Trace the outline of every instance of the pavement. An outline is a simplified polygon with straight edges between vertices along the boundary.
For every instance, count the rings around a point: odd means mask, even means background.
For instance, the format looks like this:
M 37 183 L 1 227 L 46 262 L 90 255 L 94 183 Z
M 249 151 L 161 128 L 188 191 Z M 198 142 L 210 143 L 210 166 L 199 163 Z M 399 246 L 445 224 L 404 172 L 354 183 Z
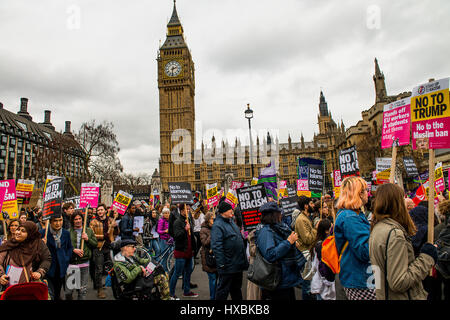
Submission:
M 199 296 L 195 298 L 186 298 L 182 296 L 183 292 L 182 285 L 182 279 L 179 279 L 177 283 L 175 295 L 182 300 L 209 300 L 209 283 L 207 273 L 202 270 L 200 259 L 198 259 L 195 266 L 194 270 L 191 276 L 191 283 L 197 284 L 199 286 L 191 291 L 198 294 Z M 87 300 L 104 300 L 97 298 L 97 291 L 93 289 L 93 285 L 91 279 L 88 287 L 88 291 Z M 345 294 L 340 286 L 338 277 L 336 277 L 336 282 L 337 300 L 346 300 Z M 243 275 L 242 294 L 245 300 L 246 295 L 247 283 L 246 272 L 244 272 Z M 110 287 L 105 288 L 106 300 L 114 300 L 114 296 Z M 302 296 L 301 289 L 297 288 L 295 289 L 296 299 L 301 300 Z M 73 294 L 74 298 L 76 299 L 76 294 Z

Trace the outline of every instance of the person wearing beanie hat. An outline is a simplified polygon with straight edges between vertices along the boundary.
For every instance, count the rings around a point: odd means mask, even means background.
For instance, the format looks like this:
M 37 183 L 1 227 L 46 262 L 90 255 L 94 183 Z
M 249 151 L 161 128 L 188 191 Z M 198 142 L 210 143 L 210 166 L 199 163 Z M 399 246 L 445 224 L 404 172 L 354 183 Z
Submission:
M 232 300 L 242 300 L 242 287 L 243 271 L 248 269 L 248 263 L 244 241 L 239 228 L 235 223 L 233 218 L 234 214 L 232 206 L 224 200 L 219 205 L 217 211 L 217 216 L 211 229 L 211 248 L 216 258 L 218 276 L 215 300 L 227 300 L 229 294 Z
M 295 244 L 299 236 L 286 224 L 282 220 L 281 210 L 275 202 L 267 202 L 260 207 L 261 217 L 261 223 L 257 228 L 255 233 L 256 245 L 263 257 L 270 263 L 278 263 L 281 267 L 281 281 L 275 289 L 270 291 L 263 288 L 261 289 L 262 299 L 279 300 L 295 300 L 295 287 L 302 283 L 302 279 L 300 275 L 306 260 L 299 250 L 297 250 Z

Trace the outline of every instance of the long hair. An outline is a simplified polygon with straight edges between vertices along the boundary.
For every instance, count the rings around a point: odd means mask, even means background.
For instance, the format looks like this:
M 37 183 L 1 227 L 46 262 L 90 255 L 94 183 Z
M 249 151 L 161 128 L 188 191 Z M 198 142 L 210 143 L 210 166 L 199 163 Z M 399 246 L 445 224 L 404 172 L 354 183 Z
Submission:
M 402 188 L 397 185 L 389 183 L 378 186 L 375 198 L 373 212 L 374 218 L 372 222 L 372 229 L 379 222 L 386 218 L 391 218 L 396 221 L 407 230 L 406 231 L 411 237 L 418 231 L 406 208 L 404 198 L 404 192 Z
M 363 202 L 361 198 L 361 195 L 364 190 L 367 189 L 367 183 L 360 177 L 352 176 L 346 178 L 342 181 L 339 199 L 336 205 L 338 209 L 346 209 L 355 210 L 359 212 L 359 209 L 363 206 Z

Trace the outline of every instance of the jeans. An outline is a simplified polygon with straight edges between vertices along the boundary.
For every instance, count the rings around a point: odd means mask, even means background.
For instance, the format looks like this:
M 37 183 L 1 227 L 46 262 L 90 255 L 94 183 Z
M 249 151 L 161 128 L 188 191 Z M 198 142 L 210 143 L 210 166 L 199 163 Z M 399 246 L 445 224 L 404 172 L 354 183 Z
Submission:
M 181 275 L 183 275 L 183 293 L 187 295 L 190 291 L 190 281 L 192 270 L 192 259 L 190 258 L 188 259 L 180 258 L 175 260 L 175 264 L 174 271 L 170 280 L 170 295 L 173 296 L 175 295 L 175 291 L 178 278 Z
M 210 300 L 215 300 L 216 289 L 217 285 L 217 273 L 207 273 L 209 282 Z
M 150 250 L 151 248 L 154 252 L 155 256 L 157 256 L 159 255 L 161 251 L 160 246 L 160 239 L 158 238 L 154 238 L 150 240 Z
M 101 251 L 98 248 L 94 249 L 93 254 L 94 258 L 95 270 L 95 285 L 97 289 L 101 289 L 103 286 L 102 282 L 102 278 L 104 270 L 104 266 L 107 261 L 111 261 L 109 246 L 106 249 L 104 245 Z
M 311 294 L 311 280 L 303 280 L 302 278 L 301 284 L 302 296 L 302 300 L 316 300 L 316 298 L 314 294 Z
M 160 239 L 159 240 L 160 254 L 162 254 L 166 249 L 169 245 L 168 245 L 166 240 Z M 166 263 L 168 255 L 166 255 L 163 259 L 158 262 L 163 266 L 164 270 L 168 273 L 169 271 L 167 267 L 166 268 Z
M 219 274 L 217 282 L 217 288 L 215 300 L 227 300 L 229 293 L 232 300 L 243 300 L 241 288 L 242 288 L 242 283 L 243 275 L 242 271 L 237 273 L 229 274 Z
M 87 267 L 81 267 L 80 270 L 80 289 L 69 289 L 66 284 L 65 294 L 66 296 L 66 300 L 71 299 L 73 291 L 77 291 L 78 293 L 78 300 L 86 300 L 87 290 L 88 281 L 89 277 L 89 266 L 85 266 Z

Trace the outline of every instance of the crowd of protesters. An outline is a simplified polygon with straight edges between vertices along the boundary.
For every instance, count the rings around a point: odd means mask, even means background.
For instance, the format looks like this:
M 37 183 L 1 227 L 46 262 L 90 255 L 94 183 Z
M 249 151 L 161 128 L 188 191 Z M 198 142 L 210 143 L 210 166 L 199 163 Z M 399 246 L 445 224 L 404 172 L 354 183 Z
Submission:
M 438 250 L 450 244 L 450 201 L 441 195 L 436 210 L 434 238 L 432 242 L 428 242 L 428 202 L 417 205 L 406 197 L 403 189 L 393 183 L 379 186 L 374 197 L 369 197 L 366 181 L 358 177 L 349 177 L 343 180 L 339 198 L 334 199 L 328 194 L 318 199 L 300 196 L 297 209 L 289 216 L 285 215 L 273 198 L 259 208 L 262 222 L 249 233 L 245 231 L 239 207 L 234 208 L 222 198 L 216 208 L 208 208 L 205 201 L 193 211 L 189 204 L 151 206 L 146 208 L 138 201 L 133 201 L 123 216 L 119 216 L 115 210 L 102 204 L 89 209 L 84 230 L 84 212 L 76 210 L 73 203 L 65 203 L 59 216 L 52 216 L 48 223 L 42 220 L 42 211 L 38 209 L 22 211 L 18 219 L 9 220 L 0 247 L 0 284 L 4 290 L 10 284 L 38 281 L 46 283 L 49 289 L 49 299 L 60 300 L 86 299 L 90 277 L 99 299 L 107 298 L 104 288 L 106 272 L 113 267 L 123 284 L 138 283 L 141 288 L 158 286 L 161 299 L 176 300 L 175 289 L 179 278 L 182 277 L 183 298 L 195 298 L 199 295 L 191 290 L 198 286 L 190 281 L 194 264 L 200 263 L 203 271 L 207 274 L 210 300 L 306 300 L 433 300 L 450 299 L 449 266 L 439 259 Z M 247 295 L 243 298 L 242 287 L 245 272 L 255 261 L 257 255 L 261 255 L 267 262 L 279 266 L 280 276 L 276 287 L 270 290 L 247 280 Z M 158 256 L 169 247 L 173 247 L 174 265 L 171 274 L 167 268 L 167 261 L 163 261 L 153 269 L 148 269 L 149 260 L 136 255 L 136 246 L 143 246 L 153 256 Z M 80 288 L 75 290 L 66 286 L 66 274 L 70 266 L 80 269 Z M 329 262 L 329 248 L 334 248 L 338 256 L 338 271 Z M 143 230 L 136 228 L 133 221 L 136 216 L 144 216 L 145 221 Z M 18 279 L 10 279 L 8 271 L 12 268 L 24 270 Z M 111 256 L 114 242 L 119 242 L 119 252 Z M 301 289 L 301 297 L 296 295 L 296 288 Z M 151 281 L 148 275 L 154 271 Z M 328 246 L 332 239 L 334 247 Z

